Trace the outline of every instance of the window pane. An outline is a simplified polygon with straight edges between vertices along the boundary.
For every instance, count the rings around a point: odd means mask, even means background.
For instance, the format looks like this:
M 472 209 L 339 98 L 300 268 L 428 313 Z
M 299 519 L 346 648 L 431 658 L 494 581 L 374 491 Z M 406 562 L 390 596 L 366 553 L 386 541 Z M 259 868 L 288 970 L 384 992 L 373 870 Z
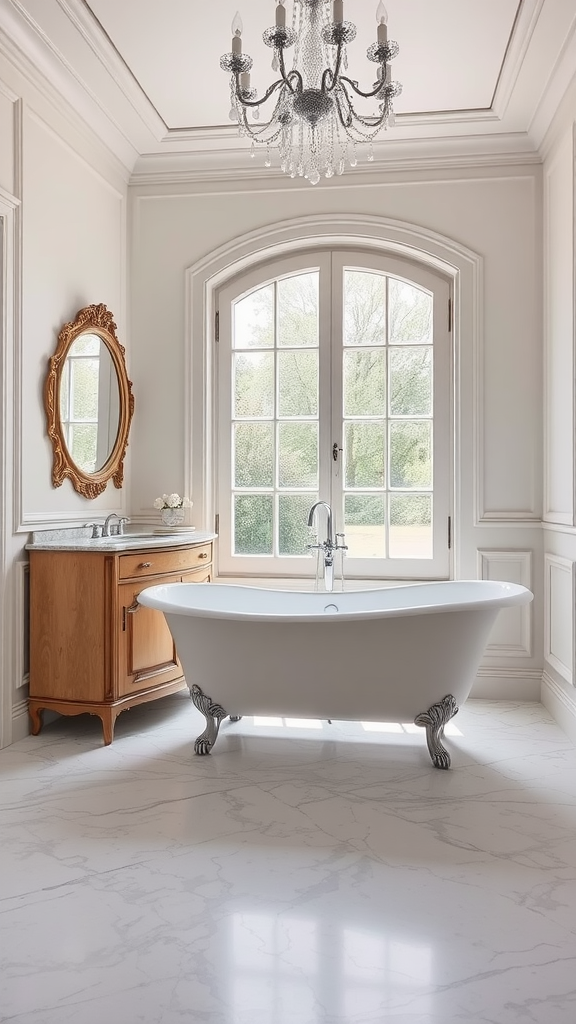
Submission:
M 74 341 L 69 350 L 68 355 L 74 357 L 81 355 L 89 355 L 100 356 L 100 350 L 101 340 L 98 335 L 88 333 L 84 333 Z
M 426 347 L 395 348 L 390 350 L 390 414 L 395 415 L 430 415 L 432 411 L 432 348 Z
M 234 501 L 234 554 L 272 554 L 273 520 L 273 500 L 272 495 L 236 495 Z
M 71 371 L 70 382 L 72 390 L 72 419 L 87 419 L 98 420 L 98 397 L 99 359 L 83 358 L 71 361 Z
M 96 466 L 97 438 L 97 423 L 74 424 L 69 424 L 67 442 L 72 459 L 81 470 L 87 473 L 94 473 Z
M 356 558 L 386 557 L 385 512 L 385 500 L 383 495 L 345 495 L 345 541 L 348 546 L 348 556 Z
M 390 495 L 390 558 L 433 558 L 432 508 L 432 499 L 430 495 Z
M 385 416 L 385 349 L 367 351 L 352 351 L 348 350 L 344 352 L 344 382 L 343 386 L 344 396 L 344 416 Z
M 430 294 L 405 282 L 390 277 L 389 282 L 389 336 L 390 344 L 432 344 L 432 318 L 433 300 Z
M 234 486 L 239 487 L 273 487 L 274 475 L 274 429 L 272 424 L 252 423 L 234 424 Z
M 319 273 L 314 271 L 292 277 L 281 279 L 277 282 L 278 296 L 278 345 L 292 347 L 318 346 L 318 295 Z
M 69 419 L 69 409 L 68 405 L 69 399 L 70 369 L 70 362 L 65 359 L 62 370 L 60 385 L 60 417 L 63 422 L 67 422 Z
M 390 486 L 400 488 L 414 488 L 419 489 L 431 486 L 432 480 L 432 468 L 431 445 L 432 435 L 431 422 L 394 422 L 390 424 Z
M 385 480 L 385 424 L 381 422 L 347 422 L 345 426 L 344 461 L 345 467 L 345 486 L 349 488 L 360 487 L 383 487 Z
M 274 285 L 270 284 L 253 292 L 233 304 L 233 344 L 234 348 L 274 347 Z
M 386 276 L 379 274 L 346 269 L 344 273 L 344 345 L 381 345 L 386 343 Z
M 308 553 L 306 546 L 310 541 L 310 536 L 307 524 L 309 511 L 317 497 L 314 493 L 305 495 L 279 495 L 279 555 L 286 555 L 301 556 Z
M 278 415 L 284 417 L 318 416 L 318 352 L 283 352 L 278 354 L 279 395 L 278 400 Z
M 233 358 L 233 367 L 234 381 L 233 385 L 234 403 L 234 417 L 272 417 L 274 412 L 274 357 L 272 353 L 236 354 Z
M 278 463 L 279 467 L 279 487 L 289 487 L 318 488 L 318 423 L 290 423 L 279 423 Z

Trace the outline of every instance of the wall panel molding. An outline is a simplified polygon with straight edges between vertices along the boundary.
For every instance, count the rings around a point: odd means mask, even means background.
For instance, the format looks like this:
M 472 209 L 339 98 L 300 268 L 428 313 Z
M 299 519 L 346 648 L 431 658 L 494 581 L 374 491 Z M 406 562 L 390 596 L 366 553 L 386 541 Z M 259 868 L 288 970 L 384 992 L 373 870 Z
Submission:
M 556 555 L 545 554 L 544 595 L 545 614 L 544 631 L 544 658 L 568 683 L 573 684 L 575 676 L 574 655 L 574 602 L 576 591 L 576 562 Z
M 504 609 L 500 612 L 484 654 L 508 658 L 531 657 L 533 649 L 532 625 L 533 621 L 533 604 L 520 607 Z M 529 550 L 507 549 L 478 549 L 477 554 L 478 577 L 484 580 L 499 580 L 522 585 L 533 591 L 532 568 L 533 551 Z
M 13 666 L 14 634 L 12 610 L 13 601 L 10 589 L 11 540 L 13 531 L 13 480 L 15 457 L 14 434 L 16 400 L 15 357 L 20 341 L 20 293 L 19 200 L 3 192 L 0 196 L 0 574 L 0 747 L 8 745 L 12 740 Z
M 575 362 L 574 351 L 575 346 L 574 329 L 575 322 L 574 305 L 574 271 L 576 250 L 574 220 L 575 197 L 574 188 L 574 164 L 576 147 L 574 123 L 568 140 L 566 136 L 560 141 L 545 163 L 543 177 L 543 283 L 544 322 L 543 343 L 544 350 L 543 367 L 543 436 L 544 470 L 543 520 L 563 526 L 574 526 L 576 505 L 576 468 L 574 464 L 574 447 L 572 443 L 572 481 L 571 508 L 555 508 L 552 496 L 552 477 L 551 454 L 555 442 L 552 434 L 551 413 L 556 404 L 551 395 L 552 383 L 552 362 L 554 339 L 552 335 L 552 321 L 551 266 L 554 243 L 551 234 L 553 176 L 567 155 L 571 166 L 571 211 L 566 210 L 566 224 L 571 224 L 570 280 L 572 284 L 571 305 L 572 309 L 570 330 L 571 338 L 571 355 L 570 380 L 572 375 Z M 574 391 L 572 391 L 571 407 L 567 412 L 566 430 L 561 433 L 566 437 L 574 438 Z
M 17 691 L 28 685 L 29 679 L 29 564 L 26 560 L 15 563 L 14 611 L 13 622 L 15 637 L 17 641 L 14 660 L 15 664 L 15 687 Z

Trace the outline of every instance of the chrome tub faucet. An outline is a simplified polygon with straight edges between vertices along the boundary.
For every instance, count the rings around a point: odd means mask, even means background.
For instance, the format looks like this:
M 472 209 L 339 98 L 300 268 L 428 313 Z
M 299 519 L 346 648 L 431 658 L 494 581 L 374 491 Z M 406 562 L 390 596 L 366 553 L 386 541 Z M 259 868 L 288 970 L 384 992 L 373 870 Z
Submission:
M 315 549 L 323 552 L 323 574 L 325 590 L 329 592 L 333 592 L 334 580 L 334 552 L 347 550 L 347 546 L 344 542 L 344 533 L 334 534 L 332 509 L 326 501 L 318 501 L 311 507 L 308 518 L 308 528 L 313 527 L 318 508 L 323 507 L 326 511 L 327 518 L 326 531 L 326 537 L 324 541 L 319 541 L 315 544 L 307 544 L 309 550 Z

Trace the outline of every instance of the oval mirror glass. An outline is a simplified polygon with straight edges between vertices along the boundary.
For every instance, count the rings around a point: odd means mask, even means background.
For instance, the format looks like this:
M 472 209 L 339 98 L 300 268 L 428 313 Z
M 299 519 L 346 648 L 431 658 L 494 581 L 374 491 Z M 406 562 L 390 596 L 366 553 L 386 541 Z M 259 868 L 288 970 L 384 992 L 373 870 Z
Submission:
M 120 395 L 116 370 L 106 343 L 98 335 L 87 332 L 77 338 L 71 346 L 63 365 L 60 387 L 60 418 L 64 440 L 70 456 L 77 467 L 85 473 L 91 475 L 102 469 L 110 457 L 118 434 L 120 407 Z

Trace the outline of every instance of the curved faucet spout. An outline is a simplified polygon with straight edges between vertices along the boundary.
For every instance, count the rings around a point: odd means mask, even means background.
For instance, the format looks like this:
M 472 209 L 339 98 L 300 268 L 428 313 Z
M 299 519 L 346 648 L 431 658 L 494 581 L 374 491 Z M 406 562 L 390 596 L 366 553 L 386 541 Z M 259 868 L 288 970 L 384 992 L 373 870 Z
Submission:
M 334 538 L 333 532 L 332 511 L 330 505 L 324 501 L 317 501 L 310 509 L 308 520 L 308 526 L 311 527 L 314 522 L 314 518 L 316 511 L 319 507 L 325 507 L 327 514 L 327 540 L 332 546 Z

